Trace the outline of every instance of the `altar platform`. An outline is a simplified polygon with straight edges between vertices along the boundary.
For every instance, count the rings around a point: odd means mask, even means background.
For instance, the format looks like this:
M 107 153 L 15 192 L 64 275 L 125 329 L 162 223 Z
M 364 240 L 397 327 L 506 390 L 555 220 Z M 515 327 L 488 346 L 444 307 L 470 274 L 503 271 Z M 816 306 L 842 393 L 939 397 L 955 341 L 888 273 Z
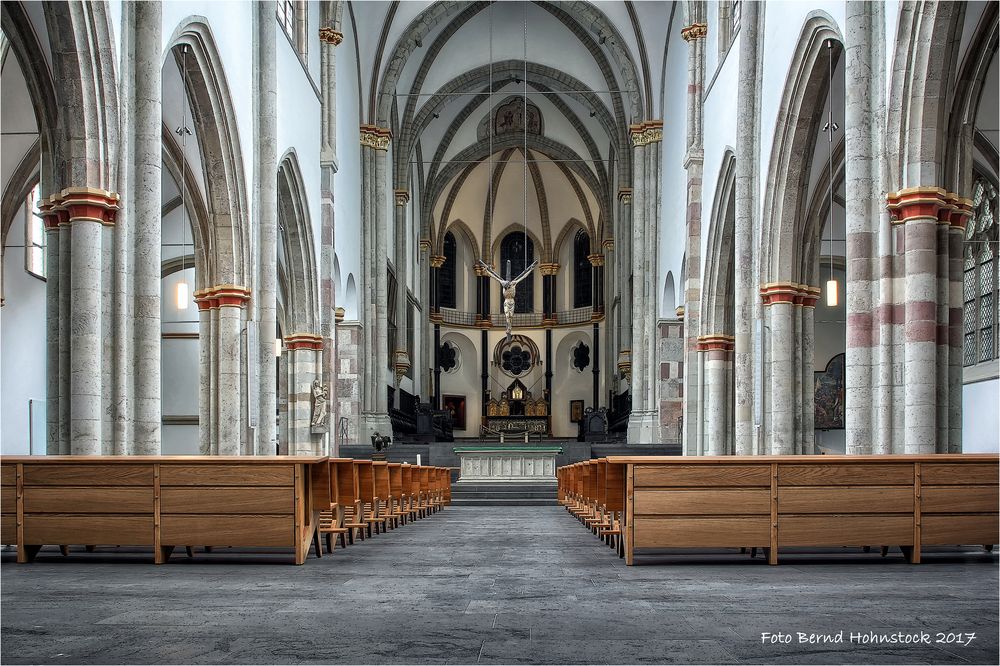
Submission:
M 460 470 L 459 483 L 468 482 L 551 482 L 555 479 L 556 459 L 562 452 L 562 448 L 553 446 L 475 446 L 473 447 L 454 447 L 454 453 L 458 456 Z

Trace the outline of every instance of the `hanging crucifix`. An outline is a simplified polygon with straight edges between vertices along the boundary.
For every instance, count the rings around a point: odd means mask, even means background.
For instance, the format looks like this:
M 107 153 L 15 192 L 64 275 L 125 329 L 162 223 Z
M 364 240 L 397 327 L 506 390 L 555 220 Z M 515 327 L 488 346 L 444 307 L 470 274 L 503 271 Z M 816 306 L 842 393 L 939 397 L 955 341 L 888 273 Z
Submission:
M 483 261 L 478 262 L 483 270 L 499 283 L 503 297 L 503 312 L 505 320 L 507 342 L 512 338 L 512 321 L 515 308 L 515 301 L 516 285 L 528 277 L 538 263 L 537 259 L 515 278 L 511 279 L 511 263 L 509 259 L 506 263 L 506 280 Z

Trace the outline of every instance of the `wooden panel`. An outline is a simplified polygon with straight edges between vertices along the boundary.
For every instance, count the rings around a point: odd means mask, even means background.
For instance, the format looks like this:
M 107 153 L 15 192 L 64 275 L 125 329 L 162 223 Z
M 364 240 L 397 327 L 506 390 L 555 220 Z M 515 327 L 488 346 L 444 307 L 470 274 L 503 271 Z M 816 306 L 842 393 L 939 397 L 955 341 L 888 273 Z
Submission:
M 779 545 L 823 546 L 860 545 L 911 545 L 913 541 L 913 515 L 881 515 L 877 514 L 831 515 L 779 515 L 778 540 Z
M 11 487 L 5 486 L 0 489 L 0 513 L 7 514 L 15 514 L 17 510 L 16 501 L 16 487 Z
M 251 515 L 231 515 L 223 516 L 205 515 L 197 516 L 175 515 L 164 515 L 161 519 L 161 544 L 168 545 L 256 546 L 295 546 L 293 517 L 286 517 Z
M 722 515 L 769 514 L 770 510 L 769 490 L 763 488 L 735 490 L 728 489 L 712 490 L 640 490 L 635 493 L 634 504 L 635 515 L 666 515 L 675 514 L 698 515 Z
M 176 485 L 181 486 L 189 485 L 200 486 L 291 486 L 293 482 L 293 465 L 256 465 L 228 464 L 176 465 L 172 464 L 160 466 L 160 486 Z
M 883 513 L 913 513 L 913 491 L 911 486 L 832 486 L 830 487 L 778 487 L 778 510 L 782 513 L 815 513 L 819 514 L 840 513 L 870 513 L 873 509 Z
M 924 463 L 921 467 L 921 485 L 955 484 L 954 485 L 974 484 L 989 485 L 998 483 L 998 464 L 948 464 Z
M 52 464 L 34 463 L 23 465 L 24 485 L 57 485 L 74 486 L 95 485 L 118 486 L 151 486 L 153 482 L 153 465 L 104 464 Z
M 720 518 L 714 517 L 682 518 L 638 517 L 634 519 L 634 548 L 704 547 L 726 547 L 763 546 L 769 544 L 769 516 L 750 518 Z
M 780 486 L 797 485 L 913 485 L 913 466 L 909 464 L 781 464 L 778 468 L 778 481 Z
M 38 514 L 26 514 L 24 520 L 24 544 L 39 545 L 53 544 L 68 545 L 152 545 L 154 540 L 153 516 Z
M 354 501 L 358 498 L 358 480 L 356 470 L 356 466 L 352 463 L 337 462 L 336 467 L 338 495 L 337 500 L 342 506 L 348 506 L 353 505 Z
M 26 513 L 106 514 L 152 514 L 154 509 L 153 504 L 153 489 L 149 487 L 109 487 L 105 488 L 91 487 L 25 487 L 24 492 L 24 509 Z
M 607 509 L 610 511 L 620 511 L 624 510 L 624 481 L 625 465 L 609 464 L 607 482 L 608 487 L 607 494 Z
M 7 545 L 15 545 L 17 542 L 17 536 L 16 515 L 12 514 L 5 514 L 0 517 L 0 544 Z
M 956 513 L 995 512 L 1000 504 L 1000 488 L 996 485 L 988 486 L 922 486 L 921 513 Z
M 707 487 L 734 486 L 742 487 L 751 486 L 770 486 L 770 469 L 768 465 L 687 465 L 665 464 L 663 465 L 636 465 L 634 473 L 635 477 L 634 482 L 637 487 L 703 486 Z
M 921 540 L 922 544 L 959 545 L 983 545 L 1000 543 L 1000 528 L 998 528 L 998 513 L 973 515 L 930 515 L 922 517 Z
M 0 486 L 14 486 L 16 483 L 16 466 L 13 464 L 4 464 L 0 466 Z
M 186 487 L 162 487 L 161 492 L 161 514 L 187 513 L 192 514 L 274 514 L 291 515 L 294 510 L 294 494 L 292 488 L 260 487 L 239 488 L 227 487 L 196 488 Z

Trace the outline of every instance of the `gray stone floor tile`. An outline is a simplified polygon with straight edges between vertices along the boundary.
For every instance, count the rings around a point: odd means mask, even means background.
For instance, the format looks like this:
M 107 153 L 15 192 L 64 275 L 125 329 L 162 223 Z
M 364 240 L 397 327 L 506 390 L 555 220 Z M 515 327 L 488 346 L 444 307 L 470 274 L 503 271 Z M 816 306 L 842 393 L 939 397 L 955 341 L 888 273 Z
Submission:
M 12 551 L 2 554 L 0 641 L 3 663 L 169 663 L 511 664 L 782 663 L 998 663 L 998 558 L 978 550 L 930 553 L 921 566 L 908 566 L 896 552 L 887 558 L 853 549 L 783 553 L 781 567 L 770 567 L 737 551 L 648 553 L 632 568 L 559 507 L 449 507 L 444 512 L 296 567 L 289 565 L 287 552 L 219 550 L 188 559 L 181 551 L 166 566 L 152 566 L 150 551 L 102 549 L 90 555 L 77 549 L 66 559 L 49 547 L 33 565 L 15 565 Z M 761 631 L 834 633 L 840 631 L 976 631 L 978 639 L 968 646 L 761 645 Z

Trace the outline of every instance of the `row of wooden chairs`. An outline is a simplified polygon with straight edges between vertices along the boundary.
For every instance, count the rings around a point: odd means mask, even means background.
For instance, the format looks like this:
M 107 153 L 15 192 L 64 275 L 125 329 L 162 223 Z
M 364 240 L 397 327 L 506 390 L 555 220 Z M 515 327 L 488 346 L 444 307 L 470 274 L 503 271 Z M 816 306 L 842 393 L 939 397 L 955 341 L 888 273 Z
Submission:
M 560 503 L 595 535 L 616 551 L 620 557 L 624 557 L 623 525 L 624 501 L 624 481 L 621 466 L 609 464 L 607 459 L 599 458 L 557 468 L 558 498 Z
M 327 553 L 332 552 L 336 541 L 344 548 L 358 540 L 364 540 L 440 511 L 450 502 L 450 469 L 442 467 L 421 466 L 381 461 L 329 458 L 326 470 L 330 477 L 319 486 L 330 488 L 329 508 L 321 511 L 315 544 L 317 555 L 321 556 L 320 539 L 325 539 Z

